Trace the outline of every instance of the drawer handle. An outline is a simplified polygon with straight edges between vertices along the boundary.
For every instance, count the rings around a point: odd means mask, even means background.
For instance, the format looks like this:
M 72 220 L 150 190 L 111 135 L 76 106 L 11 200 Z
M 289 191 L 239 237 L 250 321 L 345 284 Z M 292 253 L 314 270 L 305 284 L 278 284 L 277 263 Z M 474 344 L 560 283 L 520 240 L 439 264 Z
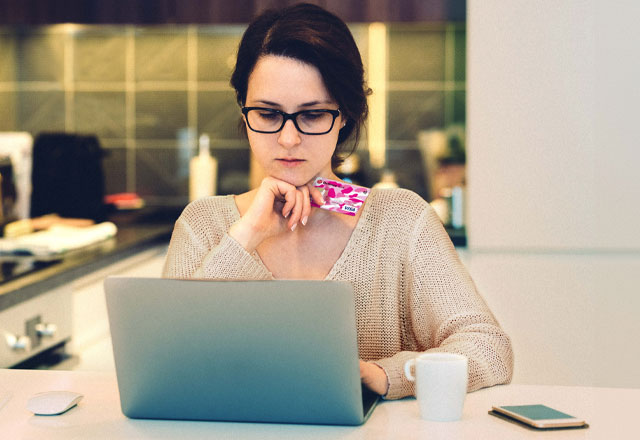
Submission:
M 55 324 L 47 323 L 40 323 L 35 326 L 35 330 L 38 335 L 42 337 L 50 337 L 54 336 L 57 330 L 57 326 Z
M 28 351 L 31 346 L 31 339 L 26 336 L 18 336 L 11 334 L 6 334 L 6 340 L 8 345 L 12 350 L 17 351 Z

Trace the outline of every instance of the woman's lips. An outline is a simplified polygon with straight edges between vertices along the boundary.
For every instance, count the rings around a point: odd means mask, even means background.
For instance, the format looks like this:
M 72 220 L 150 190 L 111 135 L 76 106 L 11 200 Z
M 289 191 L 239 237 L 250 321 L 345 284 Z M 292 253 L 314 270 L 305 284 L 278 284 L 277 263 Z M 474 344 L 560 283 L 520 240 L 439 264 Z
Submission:
M 303 159 L 289 158 L 280 158 L 275 160 L 285 167 L 294 167 L 304 162 L 304 160 Z

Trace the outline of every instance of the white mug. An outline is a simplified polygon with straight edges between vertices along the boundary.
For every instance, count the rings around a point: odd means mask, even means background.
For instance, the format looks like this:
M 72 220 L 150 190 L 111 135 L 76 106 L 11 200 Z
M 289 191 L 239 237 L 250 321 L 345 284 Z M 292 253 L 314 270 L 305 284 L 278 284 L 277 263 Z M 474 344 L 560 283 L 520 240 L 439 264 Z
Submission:
M 468 373 L 468 359 L 463 355 L 447 353 L 426 353 L 406 362 L 404 366 L 404 371 L 408 380 L 416 382 L 416 397 L 419 405 L 421 417 L 426 420 L 435 421 L 455 421 L 461 419 L 465 396 L 467 391 Z M 412 371 L 412 367 L 415 367 L 415 377 Z

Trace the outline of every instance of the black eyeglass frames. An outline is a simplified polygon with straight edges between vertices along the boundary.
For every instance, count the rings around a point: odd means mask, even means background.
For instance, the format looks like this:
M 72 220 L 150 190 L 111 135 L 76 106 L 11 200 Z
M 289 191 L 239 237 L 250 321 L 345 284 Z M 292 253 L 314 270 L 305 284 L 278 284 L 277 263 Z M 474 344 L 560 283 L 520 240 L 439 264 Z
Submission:
M 301 133 L 309 135 L 320 135 L 328 133 L 332 130 L 336 119 L 340 114 L 340 110 L 322 109 L 318 109 L 304 110 L 293 113 L 287 113 L 276 109 L 261 107 L 243 107 L 242 112 L 245 117 L 248 126 L 252 131 L 260 133 L 277 133 L 283 128 L 287 120 L 292 120 L 297 130 Z

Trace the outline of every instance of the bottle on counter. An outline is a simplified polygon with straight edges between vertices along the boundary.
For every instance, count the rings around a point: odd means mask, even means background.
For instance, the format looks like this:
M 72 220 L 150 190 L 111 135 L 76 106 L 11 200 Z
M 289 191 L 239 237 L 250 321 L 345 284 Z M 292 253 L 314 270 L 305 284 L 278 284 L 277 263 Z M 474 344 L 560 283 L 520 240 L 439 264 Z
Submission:
M 443 223 L 445 227 L 449 228 L 458 229 L 464 228 L 465 224 L 465 191 L 463 186 L 455 186 L 452 188 L 441 188 L 439 196 L 430 203 Z
M 456 229 L 464 228 L 465 224 L 465 194 L 463 186 L 454 186 L 451 191 L 451 197 L 450 206 L 451 226 Z
M 199 154 L 191 159 L 189 169 L 190 173 L 189 178 L 189 200 L 192 201 L 196 199 L 216 194 L 217 186 L 217 173 L 218 165 L 217 161 L 210 153 L 210 140 L 208 134 L 202 134 L 199 139 Z

